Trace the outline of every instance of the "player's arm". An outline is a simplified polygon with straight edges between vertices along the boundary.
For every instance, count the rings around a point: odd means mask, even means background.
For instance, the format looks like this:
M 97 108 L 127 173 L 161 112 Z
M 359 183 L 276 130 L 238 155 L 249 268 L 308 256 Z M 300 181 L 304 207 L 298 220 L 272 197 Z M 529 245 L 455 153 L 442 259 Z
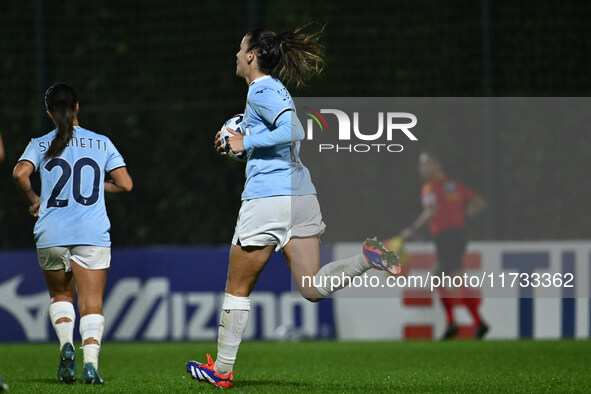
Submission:
M 29 203 L 29 212 L 33 217 L 38 217 L 38 213 L 40 204 L 40 197 L 33 191 L 30 180 L 30 175 L 34 172 L 35 168 L 31 162 L 25 160 L 21 160 L 16 165 L 13 172 L 13 179 L 17 187 L 23 194 Z
M 305 133 L 303 127 L 297 117 L 293 116 L 293 109 L 291 105 L 291 101 L 284 98 L 279 91 L 271 89 L 264 89 L 254 94 L 249 96 L 250 103 L 260 117 L 271 126 L 271 132 L 244 136 L 235 134 L 228 141 L 231 150 L 235 153 L 254 148 L 270 147 L 304 139 Z
M 428 223 L 431 218 L 435 215 L 437 211 L 437 206 L 435 202 L 430 204 L 424 205 L 424 208 L 422 212 L 412 224 L 401 232 L 399 236 L 406 240 L 412 236 L 417 231 Z
M 0 135 L 0 164 L 3 163 L 4 159 L 5 159 L 5 155 L 3 143 L 1 133 Z
M 423 211 L 411 225 L 402 231 L 399 235 L 401 237 L 405 240 L 409 238 L 421 228 L 426 225 L 437 212 L 437 198 L 430 184 L 425 184 L 421 193 L 421 199 L 423 207 Z
M 467 216 L 471 218 L 475 217 L 483 211 L 486 207 L 486 203 L 484 199 L 462 183 L 457 182 L 458 187 L 461 194 L 466 204 L 465 212 Z
M 254 135 L 245 136 L 243 142 L 245 149 L 266 147 L 278 145 L 300 140 L 304 139 L 305 132 L 297 116 L 292 116 L 292 110 L 286 110 L 274 120 L 273 125 L 277 127 L 271 132 Z
M 475 217 L 481 213 L 486 207 L 486 203 L 484 199 L 480 196 L 479 195 L 475 195 L 470 201 L 469 199 L 466 209 L 466 215 L 471 218 Z
M 128 192 L 132 190 L 133 186 L 133 182 L 131 177 L 128 172 L 126 167 L 120 167 L 108 173 L 111 179 L 105 182 L 104 189 L 106 193 L 113 193 Z

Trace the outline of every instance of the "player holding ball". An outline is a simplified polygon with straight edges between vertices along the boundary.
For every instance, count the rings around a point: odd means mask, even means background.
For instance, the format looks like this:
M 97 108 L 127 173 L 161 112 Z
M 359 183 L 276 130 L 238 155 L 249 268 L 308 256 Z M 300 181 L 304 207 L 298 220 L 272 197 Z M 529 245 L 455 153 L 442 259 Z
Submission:
M 233 136 L 226 140 L 233 154 L 247 151 L 246 180 L 240 209 L 230 252 L 228 273 L 218 335 L 218 349 L 216 362 L 208 354 L 206 363 L 188 361 L 186 368 L 193 378 L 225 389 L 233 385 L 233 368 L 248 318 L 250 306 L 249 297 L 259 276 L 275 250 L 282 250 L 292 275 L 302 295 L 312 302 L 318 301 L 337 290 L 326 281 L 324 286 L 308 283 L 304 285 L 303 277 L 324 278 L 335 275 L 352 277 L 360 275 L 372 268 L 383 270 L 396 274 L 400 272 L 397 256 L 374 239 L 369 239 L 363 244 L 362 253 L 352 257 L 330 263 L 320 268 L 319 237 L 325 230 L 314 186 L 309 172 L 299 159 L 300 142 L 306 133 L 295 115 L 295 107 L 291 95 L 282 82 L 298 87 L 321 72 L 324 66 L 324 47 L 317 41 L 321 32 L 306 34 L 299 29 L 278 34 L 268 30 L 259 29 L 246 34 L 240 44 L 240 49 L 236 56 L 236 75 L 244 79 L 248 86 L 247 102 L 241 126 L 246 135 L 230 130 Z M 219 132 L 215 140 L 215 149 L 224 154 Z

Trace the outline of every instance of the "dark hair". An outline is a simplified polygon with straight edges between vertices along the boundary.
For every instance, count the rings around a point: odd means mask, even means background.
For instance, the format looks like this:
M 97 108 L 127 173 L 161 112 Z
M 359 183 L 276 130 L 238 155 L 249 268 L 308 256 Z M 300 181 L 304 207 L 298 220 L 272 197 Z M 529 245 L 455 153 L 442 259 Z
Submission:
M 263 72 L 277 77 L 287 85 L 303 86 L 307 80 L 320 74 L 324 68 L 325 62 L 323 58 L 325 50 L 324 46 L 317 41 L 324 28 L 317 32 L 308 34 L 300 32 L 310 24 L 299 27 L 293 31 L 288 31 L 278 34 L 272 31 L 261 29 L 257 29 L 247 34 L 248 40 L 247 51 L 254 50 L 257 55 L 259 68 Z
M 69 85 L 65 83 L 57 83 L 47 89 L 45 96 L 45 104 L 46 108 L 51 114 L 55 125 L 57 129 L 56 135 L 45 154 L 47 158 L 53 158 L 59 156 L 63 151 L 73 136 L 73 123 L 76 116 L 76 106 L 78 99 L 75 90 Z

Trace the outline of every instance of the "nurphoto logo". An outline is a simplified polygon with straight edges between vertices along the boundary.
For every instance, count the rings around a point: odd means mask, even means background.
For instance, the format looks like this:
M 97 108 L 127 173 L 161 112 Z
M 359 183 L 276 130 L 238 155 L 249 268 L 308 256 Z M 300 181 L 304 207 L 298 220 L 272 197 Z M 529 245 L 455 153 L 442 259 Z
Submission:
M 406 112 L 380 112 L 362 115 L 377 117 L 377 131 L 360 128 L 360 112 L 352 112 L 352 118 L 344 111 L 337 109 L 320 109 L 319 111 L 305 106 L 305 113 L 308 117 L 306 124 L 306 136 L 307 140 L 313 140 L 315 127 L 321 133 L 328 133 L 331 137 L 336 139 L 335 143 L 319 143 L 319 152 L 331 151 L 336 152 L 360 153 L 373 152 L 386 152 L 395 153 L 402 152 L 404 148 L 402 144 L 393 142 L 394 137 L 401 135 L 412 141 L 418 141 L 417 137 L 409 130 L 417 125 L 417 118 L 414 114 Z M 331 114 L 338 125 L 335 133 L 331 125 L 330 131 L 324 114 Z

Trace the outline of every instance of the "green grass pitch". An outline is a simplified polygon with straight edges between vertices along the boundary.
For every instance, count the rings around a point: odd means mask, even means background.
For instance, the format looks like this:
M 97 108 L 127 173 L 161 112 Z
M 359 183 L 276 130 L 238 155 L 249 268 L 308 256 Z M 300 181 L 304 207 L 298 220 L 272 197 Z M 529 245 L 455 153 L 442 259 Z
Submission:
M 440 342 L 245 342 L 240 349 L 235 370 L 234 392 L 310 392 L 314 393 L 337 392 L 537 392 L 589 392 L 591 385 L 591 341 L 462 341 Z M 0 372 L 10 387 L 8 393 L 68 393 L 89 392 L 122 393 L 152 393 L 217 392 L 215 387 L 191 379 L 185 371 L 185 362 L 192 359 L 204 361 L 206 352 L 215 353 L 215 343 L 105 343 L 102 348 L 99 367 L 107 383 L 102 387 L 81 384 L 81 351 L 77 349 L 79 381 L 68 387 L 57 381 L 58 348 L 56 344 L 0 344 Z

